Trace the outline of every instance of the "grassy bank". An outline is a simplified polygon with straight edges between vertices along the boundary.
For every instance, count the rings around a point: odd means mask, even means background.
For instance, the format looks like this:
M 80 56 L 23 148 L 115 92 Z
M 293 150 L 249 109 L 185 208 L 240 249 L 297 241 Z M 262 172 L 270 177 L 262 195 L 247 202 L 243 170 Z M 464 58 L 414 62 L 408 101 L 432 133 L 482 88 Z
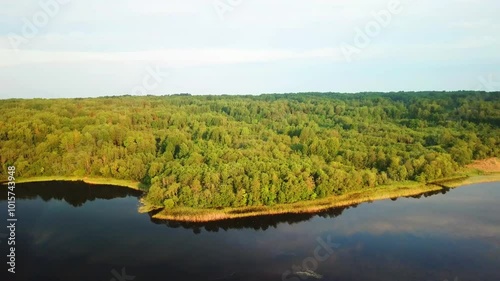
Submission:
M 137 190 L 144 190 L 144 186 L 140 182 L 129 180 L 124 180 L 108 178 L 96 178 L 80 177 L 58 176 L 45 176 L 41 177 L 19 178 L 16 178 L 16 183 L 42 182 L 53 181 L 82 181 L 89 184 L 100 185 L 106 185 L 121 186 L 126 187 Z
M 272 206 L 250 206 L 238 208 L 206 209 L 202 209 L 183 207 L 177 207 L 170 209 L 163 209 L 148 205 L 145 201 L 141 199 L 142 206 L 139 209 L 140 212 L 148 212 L 157 209 L 162 209 L 152 217 L 159 219 L 165 219 L 179 221 L 204 222 L 265 215 L 311 213 L 319 212 L 334 207 L 342 207 L 360 203 L 398 197 L 418 195 L 427 192 L 440 190 L 444 187 L 451 188 L 477 183 L 492 182 L 500 181 L 500 172 L 485 172 L 484 170 L 469 168 L 465 168 L 457 172 L 457 176 L 438 180 L 434 182 L 423 184 L 418 182 L 410 181 L 354 191 L 345 194 L 309 201 L 303 201 L 290 204 L 279 204 Z M 17 178 L 15 183 L 58 181 L 82 181 L 89 184 L 97 184 L 121 186 L 137 190 L 146 190 L 145 186 L 136 181 L 105 178 L 74 177 L 56 176 L 47 176 L 45 177 Z
M 155 214 L 154 218 L 180 221 L 203 222 L 266 215 L 304 213 L 316 213 L 334 207 L 342 207 L 360 203 L 405 196 L 409 196 L 418 195 L 427 192 L 441 190 L 443 185 L 450 187 L 456 187 L 474 183 L 478 183 L 500 181 L 500 173 L 480 175 L 475 172 L 471 171 L 469 175 L 440 180 L 438 184 L 424 184 L 416 182 L 407 182 L 388 185 L 353 192 L 346 194 L 310 201 L 299 202 L 291 204 L 283 204 L 271 206 L 257 206 L 237 208 L 211 209 L 199 209 L 178 207 L 171 209 L 164 209 Z M 148 211 L 154 209 L 149 206 L 143 206 L 140 211 Z

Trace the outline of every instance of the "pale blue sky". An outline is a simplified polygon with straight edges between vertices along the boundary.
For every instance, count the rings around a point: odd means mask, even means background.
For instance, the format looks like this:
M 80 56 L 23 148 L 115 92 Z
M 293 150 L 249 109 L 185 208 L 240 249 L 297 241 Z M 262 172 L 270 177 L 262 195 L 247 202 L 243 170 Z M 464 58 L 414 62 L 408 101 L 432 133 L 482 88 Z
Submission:
M 0 98 L 63 97 L 87 97 L 128 94 L 168 94 L 188 92 L 194 94 L 249 94 L 315 91 L 353 92 L 364 91 L 439 90 L 479 89 L 500 91 L 500 1 L 496 0 L 352 0 L 186 0 L 182 1 L 162 0 L 0 0 Z

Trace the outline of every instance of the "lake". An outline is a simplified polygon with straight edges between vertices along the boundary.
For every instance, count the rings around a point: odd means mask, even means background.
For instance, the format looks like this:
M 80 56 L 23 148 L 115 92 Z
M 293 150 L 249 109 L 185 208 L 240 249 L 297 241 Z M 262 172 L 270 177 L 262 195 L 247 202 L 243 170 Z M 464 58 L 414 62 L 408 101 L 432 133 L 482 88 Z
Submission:
M 500 183 L 475 184 L 451 190 L 407 198 L 398 198 L 361 204 L 347 208 L 337 208 L 313 215 L 284 215 L 251 218 L 208 223 L 183 223 L 151 219 L 151 214 L 137 212 L 140 192 L 121 187 L 89 185 L 76 182 L 46 182 L 40 183 L 18 184 L 15 191 L 17 199 L 16 213 L 18 220 L 16 226 L 16 274 L 8 274 L 6 263 L 7 188 L 1 187 L 0 202 L 3 226 L 0 231 L 0 252 L 4 260 L 1 280 L 69 280 L 73 281 L 86 280 L 120 281 L 129 280 L 320 280 L 400 280 L 431 281 L 500 280 Z

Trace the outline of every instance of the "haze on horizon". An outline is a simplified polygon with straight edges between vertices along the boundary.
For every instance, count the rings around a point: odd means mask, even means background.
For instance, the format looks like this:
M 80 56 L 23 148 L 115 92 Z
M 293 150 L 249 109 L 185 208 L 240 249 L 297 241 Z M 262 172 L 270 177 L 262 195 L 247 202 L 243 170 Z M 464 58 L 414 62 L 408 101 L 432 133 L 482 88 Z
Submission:
M 292 0 L 193 0 L 189 1 L 153 0 L 110 0 L 105 2 L 94 0 L 32 0 L 10 1 L 3 0 L 0 12 L 0 98 L 35 98 L 90 97 L 109 95 L 171 94 L 176 93 L 207 94 L 249 94 L 320 91 L 349 92 L 373 91 L 470 90 L 500 91 L 500 2 L 496 0 L 445 0 L 441 1 L 381 0 L 310 0 L 306 1 Z

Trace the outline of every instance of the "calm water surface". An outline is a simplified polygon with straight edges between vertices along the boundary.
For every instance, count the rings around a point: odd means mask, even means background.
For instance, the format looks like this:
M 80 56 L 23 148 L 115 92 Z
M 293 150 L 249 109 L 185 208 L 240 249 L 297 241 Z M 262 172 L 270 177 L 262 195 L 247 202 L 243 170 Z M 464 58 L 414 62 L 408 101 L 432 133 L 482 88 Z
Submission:
M 7 274 L 7 244 L 4 236 L 0 236 L 0 252 L 4 260 L 0 280 L 72 280 L 112 280 L 116 281 L 169 280 L 306 280 L 305 272 L 294 276 L 293 271 L 313 270 L 307 280 L 398 280 L 433 281 L 500 280 L 500 183 L 475 184 L 446 192 L 440 192 L 416 198 L 401 198 L 374 202 L 343 209 L 335 209 L 315 215 L 287 215 L 272 217 L 264 217 L 204 224 L 181 223 L 153 220 L 150 215 L 137 213 L 139 192 L 113 186 L 93 186 L 80 183 L 47 182 L 18 185 L 16 189 L 17 202 L 16 255 L 16 275 Z M 6 225 L 7 189 L 1 187 L 0 204 L 2 224 Z M 0 235 L 8 233 L 4 225 L 0 230 Z

